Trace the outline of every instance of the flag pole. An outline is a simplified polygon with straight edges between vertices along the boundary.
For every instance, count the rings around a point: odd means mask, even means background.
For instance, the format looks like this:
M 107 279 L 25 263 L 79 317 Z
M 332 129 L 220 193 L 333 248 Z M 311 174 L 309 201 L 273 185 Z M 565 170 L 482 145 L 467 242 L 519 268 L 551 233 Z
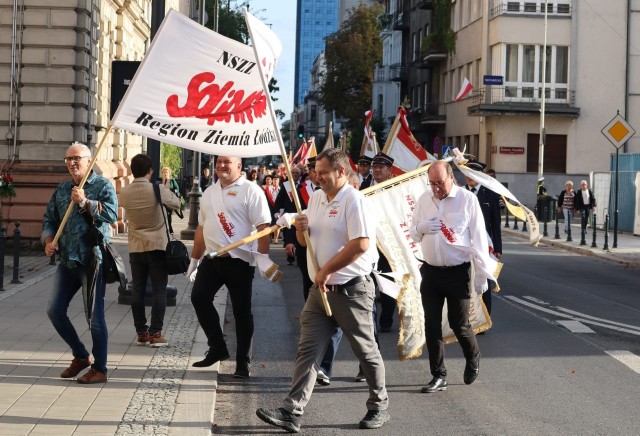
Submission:
M 256 40 L 253 35 L 253 31 L 247 19 L 248 10 L 243 7 L 243 14 L 246 22 L 250 37 L 253 43 L 253 50 L 258 68 L 260 77 L 263 87 L 270 113 L 273 126 L 287 174 L 287 177 L 290 182 L 293 180 L 290 164 L 288 160 L 281 133 L 276 121 L 275 112 L 271 101 L 270 94 L 268 90 L 268 86 L 256 48 Z M 308 231 L 304 231 L 304 237 L 307 249 L 312 265 L 314 273 L 318 271 L 318 267 L 311 243 Z M 325 292 L 319 289 L 324 307 L 327 316 L 332 316 L 332 312 Z M 292 195 L 298 214 L 302 214 L 302 210 L 297 191 L 292 184 Z
M 399 123 L 400 115 L 398 112 L 388 135 L 386 139 L 384 148 L 383 149 L 383 153 L 387 153 L 391 145 L 392 138 L 394 138 L 396 134 L 398 127 Z

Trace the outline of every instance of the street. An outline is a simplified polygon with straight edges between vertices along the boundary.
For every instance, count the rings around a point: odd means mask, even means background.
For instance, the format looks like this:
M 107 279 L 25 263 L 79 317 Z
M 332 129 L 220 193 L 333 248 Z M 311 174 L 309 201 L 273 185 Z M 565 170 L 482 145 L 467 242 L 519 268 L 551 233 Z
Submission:
M 419 389 L 430 380 L 426 352 L 416 360 L 402 362 L 398 359 L 395 345 L 398 335 L 397 319 L 392 333 L 380 333 L 381 348 L 386 367 L 386 377 L 390 398 L 391 421 L 381 429 L 366 432 L 372 434 L 636 434 L 640 431 L 637 409 L 640 345 L 640 305 L 637 293 L 638 271 L 544 245 L 534 248 L 520 238 L 504 237 L 505 264 L 500 281 L 502 291 L 494 296 L 493 313 L 494 327 L 478 338 L 482 354 L 479 379 L 469 387 L 462 382 L 464 359 L 457 343 L 446 346 L 449 389 L 445 392 L 421 394 Z M 254 288 L 254 314 L 256 322 L 252 376 L 248 381 L 238 381 L 230 376 L 234 367 L 233 361 L 222 362 L 218 382 L 213 432 L 220 434 L 271 434 L 281 432 L 261 422 L 254 414 L 257 407 L 279 407 L 289 387 L 299 330 L 298 316 L 303 304 L 299 270 L 293 266 L 283 266 L 284 277 L 281 283 L 270 284 L 258 279 Z M 360 433 L 356 425 L 366 412 L 367 384 L 353 382 L 358 366 L 347 342 L 341 344 L 330 386 L 317 386 L 303 416 L 302 434 L 322 435 Z M 272 246 L 273 257 L 281 265 L 285 265 L 282 249 Z M 233 337 L 233 316 L 227 311 L 225 331 Z

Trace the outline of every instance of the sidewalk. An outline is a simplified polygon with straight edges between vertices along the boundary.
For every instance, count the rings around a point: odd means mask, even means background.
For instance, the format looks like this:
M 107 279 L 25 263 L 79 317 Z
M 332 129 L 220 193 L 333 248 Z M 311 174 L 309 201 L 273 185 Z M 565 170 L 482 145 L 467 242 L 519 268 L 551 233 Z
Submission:
M 555 239 L 556 234 L 555 221 L 546 223 L 548 236 L 543 236 L 540 243 L 560 248 L 584 255 L 588 255 L 619 263 L 626 266 L 640 269 L 640 237 L 627 233 L 617 233 L 617 248 L 613 248 L 614 237 L 611 230 L 608 235 L 608 250 L 604 250 L 605 240 L 605 232 L 600 227 L 596 231 L 596 248 L 592 247 L 593 237 L 593 229 L 588 227 L 585 237 L 586 245 L 580 245 L 581 239 L 581 228 L 578 219 L 574 219 L 571 225 L 571 242 L 567 242 L 567 235 L 564 231 L 564 221 L 559 221 L 559 239 Z M 518 221 L 518 229 L 514 231 L 514 221 L 512 216 L 509 216 L 509 228 L 505 227 L 505 219 L 502 220 L 502 235 L 509 235 L 525 239 L 529 239 L 528 232 L 522 232 L 523 223 Z M 540 235 L 544 233 L 544 223 L 540 221 Z
M 118 292 L 116 284 L 108 285 L 105 299 L 106 317 L 110 335 L 108 360 L 109 380 L 106 384 L 81 385 L 74 381 L 59 378 L 60 373 L 72 359 L 69 349 L 51 326 L 46 310 L 52 277 L 56 267 L 49 265 L 50 258 L 34 251 L 21 256 L 21 284 L 10 284 L 12 272 L 10 266 L 5 272 L 5 291 L 0 293 L 0 410 L 0 435 L 82 435 L 86 434 L 125 435 L 133 434 L 202 435 L 210 432 L 216 386 L 217 364 L 206 371 L 191 370 L 190 366 L 193 361 L 201 359 L 207 349 L 206 340 L 198 325 L 190 300 L 190 284 L 185 276 L 170 276 L 169 280 L 178 290 L 176 307 L 167 307 L 164 332 L 171 346 L 157 349 L 137 346 L 130 307 L 117 304 Z M 75 296 L 69 308 L 69 315 L 86 346 L 92 346 L 80 294 Z M 112 238 L 128 269 L 127 234 Z M 216 305 L 221 313 L 225 313 L 226 293 L 223 288 L 216 299 Z M 174 230 L 178 233 L 187 226 L 188 217 L 179 221 L 174 215 Z M 192 242 L 184 241 L 191 250 Z
M 167 307 L 164 332 L 170 343 L 169 347 L 156 349 L 135 346 L 135 334 L 130 307 L 117 304 L 118 291 L 115 284 L 109 285 L 105 302 L 107 323 L 110 332 L 109 347 L 109 382 L 101 385 L 81 385 L 73 381 L 59 378 L 60 373 L 72 359 L 68 348 L 53 329 L 46 315 L 46 310 L 51 281 L 55 268 L 43 254 L 33 251 L 21 256 L 20 284 L 10 284 L 12 260 L 7 262 L 4 277 L 5 291 L 0 293 L 0 435 L 82 435 L 89 434 L 120 435 L 205 435 L 225 417 L 214 419 L 219 363 L 205 371 L 190 368 L 191 362 L 201 359 L 207 349 L 206 340 L 198 325 L 190 300 L 190 285 L 185 276 L 171 276 L 169 282 L 178 288 L 177 306 Z M 603 252 L 603 231 L 597 231 L 597 248 L 590 248 L 592 233 L 587 236 L 587 246 L 580 246 L 580 230 L 577 224 L 572 225 L 573 242 L 568 243 L 561 224 L 561 240 L 554 240 L 556 222 L 548 224 L 549 237 L 545 237 L 540 243 L 625 264 L 631 267 L 640 267 L 640 238 L 626 234 L 618 235 L 618 248 Z M 81 296 L 77 294 L 70 307 L 69 314 L 84 342 L 90 347 L 91 339 L 84 316 Z M 127 235 L 118 235 L 113 240 L 128 267 Z M 514 230 L 512 217 L 509 228 L 503 228 L 503 234 L 528 239 L 528 234 L 521 231 L 522 223 Z M 221 315 L 226 309 L 226 293 L 223 288 L 214 301 Z M 180 221 L 174 216 L 174 230 L 178 233 L 187 226 L 188 216 Z M 272 244 L 273 251 L 279 250 L 273 258 L 282 258 L 281 247 Z M 263 316 L 256 312 L 258 323 L 264 323 Z M 284 286 L 285 281 L 271 286 Z M 610 233 L 609 246 L 614 243 Z M 185 241 L 191 249 L 191 242 Z

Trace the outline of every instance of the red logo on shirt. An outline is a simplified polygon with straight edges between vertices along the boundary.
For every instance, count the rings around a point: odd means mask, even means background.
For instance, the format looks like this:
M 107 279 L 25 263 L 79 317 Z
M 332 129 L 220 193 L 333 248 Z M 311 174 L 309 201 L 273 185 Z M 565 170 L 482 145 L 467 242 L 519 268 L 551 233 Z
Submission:
M 338 213 L 338 206 L 334 206 L 329 212 L 329 214 L 328 214 L 330 218 L 335 217 L 337 217 Z
M 444 223 L 441 220 L 441 231 L 447 240 L 451 243 L 455 243 L 456 238 L 455 235 L 455 230 L 452 228 L 447 228 Z
M 218 218 L 221 225 L 225 233 L 230 237 L 234 236 L 234 232 L 232 230 L 235 228 L 233 224 L 228 222 L 224 214 L 222 212 L 218 214 Z

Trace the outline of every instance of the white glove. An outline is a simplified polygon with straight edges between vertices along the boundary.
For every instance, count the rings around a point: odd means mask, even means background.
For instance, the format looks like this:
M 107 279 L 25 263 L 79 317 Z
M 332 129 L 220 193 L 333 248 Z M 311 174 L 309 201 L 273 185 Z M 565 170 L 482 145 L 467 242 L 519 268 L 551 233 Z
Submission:
M 419 223 L 416 227 L 417 231 L 422 234 L 434 234 L 439 232 L 441 228 L 441 222 L 437 218 L 433 220 L 425 220 Z
M 191 258 L 190 264 L 186 273 L 186 274 L 192 284 L 195 280 L 195 277 L 197 273 L 197 269 L 199 261 L 198 259 Z
M 293 221 L 294 221 L 298 214 L 296 213 L 284 213 L 277 218 L 276 224 L 279 226 L 283 226 L 289 228 L 291 227 Z

